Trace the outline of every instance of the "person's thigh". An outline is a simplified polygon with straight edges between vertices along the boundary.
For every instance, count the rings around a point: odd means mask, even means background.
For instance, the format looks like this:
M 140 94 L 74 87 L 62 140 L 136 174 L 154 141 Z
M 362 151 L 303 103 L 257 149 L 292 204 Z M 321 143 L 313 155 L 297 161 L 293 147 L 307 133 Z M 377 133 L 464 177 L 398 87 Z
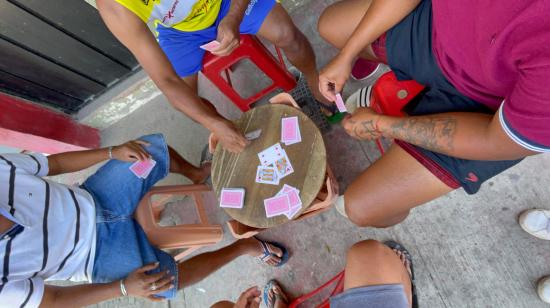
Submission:
M 453 190 L 399 146 L 393 144 L 384 155 L 365 170 L 350 186 L 344 194 L 346 212 L 351 221 L 361 226 L 386 227 L 397 223 L 406 217 L 410 209 L 446 194 Z M 393 221 L 396 217 L 401 219 L 398 221 Z
M 111 160 L 104 165 L 94 174 L 87 179 L 82 186 L 93 196 L 96 203 L 96 210 L 97 214 L 111 217 L 123 217 L 132 216 L 138 204 L 145 194 L 160 180 L 168 175 L 170 162 L 168 148 L 164 137 L 160 134 L 142 136 L 138 139 L 148 142 L 149 146 L 144 147 L 147 152 L 151 155 L 156 162 L 156 164 L 146 179 L 139 178 L 128 169 L 134 163 L 115 160 Z
M 371 0 L 345 0 L 334 3 L 324 10 L 319 19 L 318 24 L 318 31 L 323 38 L 337 48 L 340 49 L 344 46 L 355 30 L 364 16 L 371 4 Z M 372 60 L 376 60 L 376 58 L 370 46 L 364 51 Z

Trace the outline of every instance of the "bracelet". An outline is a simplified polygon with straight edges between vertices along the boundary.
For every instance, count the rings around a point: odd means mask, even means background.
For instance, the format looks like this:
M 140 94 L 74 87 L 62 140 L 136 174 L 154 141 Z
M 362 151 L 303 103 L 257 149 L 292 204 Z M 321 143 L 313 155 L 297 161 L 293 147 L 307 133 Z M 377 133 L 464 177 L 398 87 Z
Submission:
M 124 283 L 124 279 L 121 279 L 120 282 L 120 288 L 122 295 L 126 297 L 127 295 L 128 297 L 128 294 Z
M 108 151 L 109 159 L 113 159 L 112 153 L 113 147 L 114 146 L 110 146 L 109 148 L 108 146 Z

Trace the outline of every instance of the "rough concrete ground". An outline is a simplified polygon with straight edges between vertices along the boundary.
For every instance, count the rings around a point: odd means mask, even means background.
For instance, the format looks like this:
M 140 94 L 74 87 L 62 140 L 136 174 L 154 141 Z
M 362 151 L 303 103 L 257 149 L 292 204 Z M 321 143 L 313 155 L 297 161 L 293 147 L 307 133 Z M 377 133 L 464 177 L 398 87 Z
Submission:
M 260 237 L 284 243 L 290 250 L 293 258 L 281 269 L 270 268 L 249 257 L 241 257 L 201 282 L 180 292 L 177 300 L 167 303 L 155 303 L 129 298 L 102 303 L 96 307 L 207 307 L 222 299 L 235 300 L 242 291 L 253 285 L 263 286 L 270 278 L 277 278 L 293 297 L 303 294 L 315 288 L 342 270 L 345 263 L 345 252 L 356 241 L 371 238 L 380 240 L 393 239 L 403 243 L 413 255 L 421 307 L 545 307 L 535 293 L 536 280 L 540 277 L 550 273 L 550 245 L 523 232 L 515 221 L 522 210 L 535 207 L 550 208 L 550 155 L 541 155 L 528 159 L 486 183 L 478 194 L 471 196 L 460 190 L 413 210 L 407 220 L 397 226 L 385 229 L 361 228 L 356 227 L 333 210 L 305 221 L 289 223 L 262 233 Z M 193 163 L 199 163 L 200 152 L 207 141 L 207 131 L 170 107 L 162 96 L 156 98 L 127 117 L 102 131 L 104 145 L 117 144 L 144 134 L 159 132 L 165 134 L 168 142 Z M 378 156 L 371 143 L 355 141 L 347 137 L 340 128 L 336 127 L 327 137 L 329 162 L 344 188 Z M 283 1 L 300 29 L 310 38 L 318 57 L 319 68 L 337 52 L 321 40 L 316 31 L 316 22 L 323 9 L 333 1 Z M 222 113 L 230 118 L 237 118 L 240 113 L 231 103 L 205 80 L 201 80 L 201 93 L 217 105 Z M 223 224 L 229 217 L 213 201 L 209 210 L 212 221 Z M 240 84 L 253 84 L 255 76 L 253 72 L 247 77 L 233 76 Z M 165 221 L 182 214 L 175 206 L 165 213 Z M 226 229 L 223 242 L 210 249 L 217 249 L 234 241 Z M 171 176 L 162 183 L 190 183 L 182 177 Z M 346 89 L 346 94 L 366 83 L 351 82 Z

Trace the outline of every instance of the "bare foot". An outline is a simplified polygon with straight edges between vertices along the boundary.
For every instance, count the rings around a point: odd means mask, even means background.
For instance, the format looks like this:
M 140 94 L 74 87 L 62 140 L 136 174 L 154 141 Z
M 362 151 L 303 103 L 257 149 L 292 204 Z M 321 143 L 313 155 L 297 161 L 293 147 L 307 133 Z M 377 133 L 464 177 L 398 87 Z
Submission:
M 270 308 L 287 308 L 288 306 L 288 299 L 286 295 L 281 288 L 278 283 L 273 283 L 272 287 L 268 290 L 268 300 L 267 307 Z

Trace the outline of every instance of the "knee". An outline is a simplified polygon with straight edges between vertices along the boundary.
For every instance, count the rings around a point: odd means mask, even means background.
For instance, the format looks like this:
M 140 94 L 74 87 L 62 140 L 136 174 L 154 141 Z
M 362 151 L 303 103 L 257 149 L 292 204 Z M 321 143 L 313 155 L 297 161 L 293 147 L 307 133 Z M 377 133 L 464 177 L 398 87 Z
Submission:
M 292 47 L 299 46 L 298 41 L 300 38 L 300 32 L 293 23 L 287 24 L 281 24 L 275 33 L 274 38 L 272 43 L 276 46 L 283 49 L 287 49 Z
M 333 18 L 331 17 L 332 5 L 323 11 L 319 19 L 317 24 L 317 28 L 318 32 L 323 39 L 335 46 L 335 41 L 336 29 Z
M 385 207 L 375 203 L 374 199 L 365 198 L 363 197 L 359 198 L 346 194 L 344 197 L 346 213 L 350 221 L 360 227 L 365 227 L 384 228 L 392 226 L 400 222 L 406 218 L 408 213 L 401 217 L 389 217 L 386 213 L 379 211 Z
M 235 303 L 228 301 L 220 301 L 211 306 L 211 308 L 231 308 L 235 306 Z
M 348 263 L 356 260 L 358 261 L 365 260 L 365 257 L 368 256 L 370 260 L 375 260 L 379 257 L 384 258 L 387 252 L 387 247 L 382 243 L 376 240 L 369 239 L 371 240 L 366 240 L 356 243 L 348 250 L 347 259 Z
M 346 194 L 344 197 L 345 203 L 345 210 L 349 220 L 355 224 L 360 227 L 376 227 L 377 224 L 375 215 L 373 215 L 371 208 L 369 200 L 364 199 L 360 200 Z

